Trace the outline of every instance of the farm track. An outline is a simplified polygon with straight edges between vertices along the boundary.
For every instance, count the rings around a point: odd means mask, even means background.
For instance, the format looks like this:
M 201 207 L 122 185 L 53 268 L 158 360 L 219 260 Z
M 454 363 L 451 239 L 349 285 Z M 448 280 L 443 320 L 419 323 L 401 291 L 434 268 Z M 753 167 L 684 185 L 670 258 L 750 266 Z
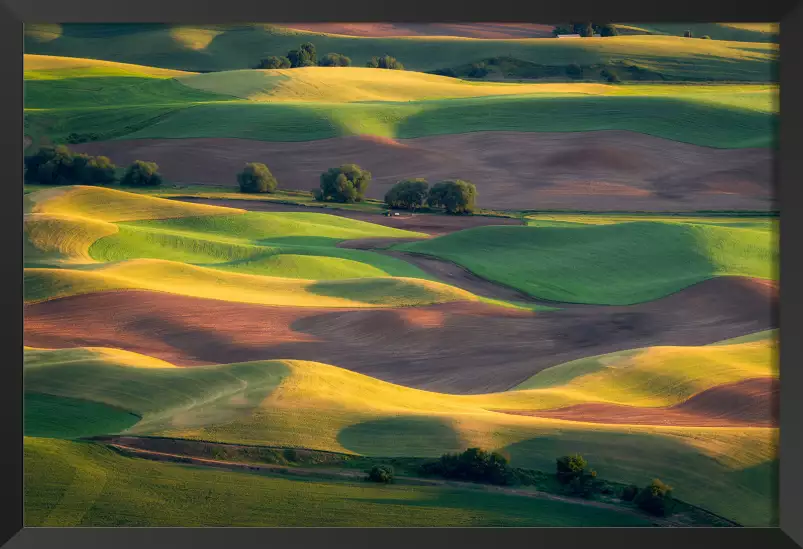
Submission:
M 135 447 L 115 442 L 107 442 L 107 446 L 124 455 L 146 459 L 227 469 L 237 471 L 268 472 L 295 476 L 339 479 L 355 481 L 363 478 L 365 474 L 359 471 L 345 471 L 341 469 L 303 467 L 272 464 L 259 464 L 233 461 L 220 460 L 156 451 L 140 447 Z M 417 477 L 397 476 L 397 480 L 404 484 L 432 486 L 440 486 L 450 488 L 478 490 L 557 501 L 584 506 L 611 510 L 637 517 L 644 518 L 645 514 L 613 504 L 568 497 L 531 489 L 519 489 L 500 486 L 481 485 L 475 483 L 434 479 L 422 479 Z M 669 520 L 650 517 L 656 525 L 667 526 L 683 526 L 683 524 Z

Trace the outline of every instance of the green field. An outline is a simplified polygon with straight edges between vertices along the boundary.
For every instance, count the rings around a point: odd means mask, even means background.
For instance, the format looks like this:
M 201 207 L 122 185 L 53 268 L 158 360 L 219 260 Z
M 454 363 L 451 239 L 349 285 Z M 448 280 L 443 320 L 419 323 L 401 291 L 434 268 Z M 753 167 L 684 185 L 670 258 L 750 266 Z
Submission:
M 439 257 L 462 265 L 478 275 L 513 287 L 539 298 L 566 302 L 623 305 L 658 299 L 701 281 L 717 276 L 745 276 L 776 279 L 777 237 L 766 225 L 750 228 L 668 221 L 658 222 L 642 221 L 605 225 L 572 223 L 567 226 L 489 227 L 475 228 L 420 242 L 395 245 L 396 249 Z
M 282 526 L 337 526 L 637 526 L 650 526 L 650 519 L 566 502 L 502 494 L 478 490 L 403 485 L 380 487 L 355 481 L 301 480 L 274 475 L 216 470 L 175 464 L 157 463 L 122 456 L 98 445 L 25 437 L 25 476 L 26 526 Z
M 581 83 L 545 84 L 480 83 L 416 73 L 355 68 L 313 68 L 278 71 L 238 71 L 171 78 L 148 74 L 149 66 L 130 76 L 106 75 L 111 69 L 79 66 L 71 68 L 42 69 L 27 71 L 25 130 L 37 143 L 44 136 L 54 141 L 66 141 L 73 133 L 90 140 L 118 139 L 227 137 L 269 141 L 307 141 L 359 134 L 404 138 L 483 131 L 563 131 L 628 130 L 689 143 L 722 148 L 772 147 L 777 114 L 777 87 L 770 85 L 662 85 L 650 84 L 610 85 Z
M 104 350 L 26 351 L 25 375 L 27 391 L 99 404 L 94 416 L 84 411 L 88 432 L 97 434 L 110 406 L 143 418 L 126 433 L 355 453 L 371 456 L 435 456 L 474 445 L 503 450 L 514 466 L 551 471 L 556 456 L 577 451 L 589 456 L 604 479 L 642 484 L 657 475 L 674 486 L 683 499 L 747 524 L 764 524 L 773 519 L 770 478 L 760 471 L 769 466 L 777 449 L 777 430 L 762 428 L 707 428 L 589 424 L 498 413 L 488 410 L 552 407 L 559 403 L 604 399 L 649 406 L 666 405 L 719 383 L 777 373 L 768 357 L 775 343 L 766 338 L 754 342 L 703 348 L 650 348 L 637 357 L 638 370 L 623 371 L 609 359 L 592 369 L 566 365 L 543 372 L 537 388 L 484 395 L 460 396 L 427 392 L 394 385 L 328 365 L 295 361 L 278 361 L 186 368 L 163 366 L 131 353 L 120 355 Z M 45 432 L 50 424 L 45 414 L 31 414 L 33 421 L 25 426 L 29 433 Z M 65 432 L 50 435 L 71 436 L 76 429 L 65 427 Z M 675 380 L 664 377 L 666 371 L 675 371 Z
M 283 55 L 303 42 L 313 41 L 319 53 L 336 52 L 349 56 L 356 66 L 362 66 L 373 56 L 389 54 L 399 59 L 408 70 L 425 71 L 457 66 L 499 56 L 552 65 L 628 62 L 675 78 L 694 77 L 718 80 L 767 82 L 772 80 L 772 61 L 777 54 L 777 44 L 753 42 L 730 42 L 719 40 L 691 40 L 676 36 L 624 36 L 609 38 L 578 40 L 545 39 L 489 40 L 438 37 L 372 38 L 349 37 L 291 30 L 271 25 L 199 26 L 155 25 L 151 24 L 116 26 L 110 25 L 65 24 L 61 25 L 28 25 L 25 30 L 25 51 L 29 53 L 100 59 L 190 71 L 214 71 L 252 68 L 263 56 Z
M 654 23 L 650 24 L 637 23 L 633 24 L 622 24 L 616 25 L 622 35 L 635 34 L 646 34 L 680 36 L 687 30 L 691 31 L 693 36 L 698 39 L 704 36 L 708 36 L 713 40 L 721 40 L 751 42 L 777 42 L 779 30 L 778 24 L 764 23 Z

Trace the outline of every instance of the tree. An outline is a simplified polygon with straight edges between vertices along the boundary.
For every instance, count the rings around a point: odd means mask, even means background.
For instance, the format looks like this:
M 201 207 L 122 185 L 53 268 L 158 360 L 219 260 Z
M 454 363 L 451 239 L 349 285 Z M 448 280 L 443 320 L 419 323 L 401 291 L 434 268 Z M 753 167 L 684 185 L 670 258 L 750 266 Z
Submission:
M 581 67 L 575 63 L 570 63 L 566 68 L 566 74 L 572 78 L 578 78 L 582 77 L 583 71 Z
M 247 163 L 243 171 L 237 174 L 237 180 L 239 184 L 241 193 L 270 193 L 274 192 L 277 186 L 277 181 L 265 164 L 259 163 Z
M 658 516 L 665 516 L 670 513 L 674 506 L 674 502 L 672 498 L 672 488 L 662 482 L 658 479 L 654 479 L 651 483 L 644 488 L 635 496 L 634 501 L 640 508 L 649 513 Z
M 305 52 L 306 56 L 309 61 L 311 65 L 315 65 L 317 61 L 316 49 L 314 45 L 310 42 L 305 42 L 300 47 L 301 51 Z
M 691 30 L 688 30 L 684 31 L 684 37 L 688 38 L 692 38 L 693 37 L 692 32 Z
M 470 68 L 469 73 L 468 71 L 468 76 L 474 78 L 482 78 L 486 76 L 490 72 L 485 63 L 473 63 Z
M 447 213 L 453 214 L 472 213 L 475 208 L 475 204 L 477 193 L 475 185 L 465 181 L 459 180 L 438 182 L 430 189 L 427 200 L 428 205 L 433 208 L 441 208 L 445 209 Z
M 555 36 L 561 35 L 572 34 L 573 33 L 573 29 L 572 29 L 568 26 L 563 25 L 565 26 L 555 26 L 552 32 L 554 37 Z
M 136 160 L 130 165 L 121 181 L 121 185 L 142 187 L 157 186 L 162 183 L 162 176 L 158 172 L 158 165 L 153 162 L 148 162 L 140 160 Z
M 384 200 L 388 207 L 396 209 L 401 209 L 414 210 L 422 206 L 426 199 L 429 185 L 425 179 L 417 178 L 418 179 L 404 180 L 399 182 L 386 192 Z
M 310 66 L 314 66 L 317 60 L 315 46 L 311 43 L 308 42 L 301 45 L 298 49 L 290 50 L 287 55 L 287 59 L 289 60 L 291 68 L 294 68 Z
M 509 467 L 507 458 L 496 452 L 490 452 L 477 448 L 470 448 L 459 454 L 444 454 L 436 461 L 427 462 L 422 465 L 420 471 L 422 475 L 435 475 L 447 478 L 502 485 L 511 484 L 514 478 L 513 472 Z
M 591 22 L 585 22 L 581 23 L 573 23 L 573 29 L 575 34 L 579 34 L 582 37 L 591 37 L 593 34 L 593 27 Z
M 259 63 L 256 68 L 259 69 L 282 69 L 291 68 L 291 64 L 290 60 L 286 57 L 273 56 L 269 56 L 269 57 L 262 59 Z
M 600 72 L 600 76 L 608 82 L 611 83 L 616 83 L 620 82 L 620 78 L 616 74 L 612 72 L 607 69 L 604 69 Z
M 113 183 L 116 179 L 116 166 L 105 156 L 96 157 L 85 154 L 74 154 L 64 145 L 55 147 L 43 147 L 35 153 L 24 158 L 25 181 L 47 184 L 65 185 L 72 184 L 84 184 L 91 185 Z
M 444 69 L 438 69 L 431 72 L 431 74 L 448 77 L 457 78 L 458 76 L 456 72 L 451 68 L 446 68 Z
M 595 488 L 595 482 L 597 475 L 596 471 L 587 469 L 589 463 L 579 454 L 576 454 L 559 457 L 556 461 L 556 476 L 558 481 L 562 484 L 566 485 L 573 494 L 588 497 L 592 494 Z
M 394 479 L 394 470 L 392 466 L 386 465 L 374 465 L 368 472 L 366 479 L 372 482 L 383 483 L 392 483 Z
M 315 192 L 315 199 L 321 201 L 331 201 L 349 203 L 362 201 L 364 197 L 371 180 L 371 173 L 354 164 L 344 164 L 339 167 L 329 169 L 320 176 L 320 190 Z
M 389 55 L 385 55 L 380 57 L 372 57 L 370 61 L 366 65 L 367 67 L 372 68 L 377 68 L 397 70 L 404 70 L 404 66 L 397 59 Z
M 639 487 L 633 484 L 623 488 L 621 495 L 621 499 L 625 501 L 631 501 L 635 498 L 639 491 Z
M 321 59 L 318 63 L 319 66 L 330 67 L 344 67 L 351 66 L 352 62 L 350 58 L 342 54 L 336 53 L 329 53 L 324 56 Z
M 618 36 L 619 34 L 618 30 L 615 26 L 608 24 L 604 24 L 599 27 L 599 34 L 603 37 Z

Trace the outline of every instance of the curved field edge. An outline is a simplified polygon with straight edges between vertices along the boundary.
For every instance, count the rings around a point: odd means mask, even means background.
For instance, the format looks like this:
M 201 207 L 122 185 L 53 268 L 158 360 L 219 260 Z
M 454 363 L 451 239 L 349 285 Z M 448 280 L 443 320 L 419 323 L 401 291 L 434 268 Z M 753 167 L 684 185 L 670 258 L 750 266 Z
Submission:
M 711 102 L 690 101 L 670 96 L 598 96 L 576 95 L 549 96 L 533 95 L 454 99 L 393 103 L 343 103 L 287 102 L 267 103 L 240 101 L 183 104 L 171 106 L 121 106 L 117 108 L 78 108 L 51 110 L 30 110 L 25 113 L 27 134 L 44 134 L 56 141 L 65 140 L 70 133 L 96 132 L 102 139 L 143 139 L 236 138 L 282 142 L 312 141 L 351 135 L 368 135 L 400 139 L 484 131 L 577 132 L 604 130 L 626 130 L 691 144 L 719 148 L 773 147 L 777 114 Z
M 777 453 L 777 430 L 761 428 L 708 428 L 604 425 L 534 418 L 491 412 L 477 407 L 477 402 L 497 406 L 500 398 L 520 399 L 528 391 L 461 397 L 419 391 L 397 386 L 326 365 L 293 361 L 281 361 L 195 368 L 138 368 L 101 360 L 72 361 L 62 366 L 53 361 L 40 366 L 33 360 L 26 363 L 26 389 L 118 405 L 142 415 L 143 419 L 130 433 L 194 439 L 309 448 L 392 456 L 410 455 L 431 456 L 475 445 L 504 450 L 516 465 L 551 471 L 555 456 L 574 451 L 594 455 L 595 466 L 605 478 L 642 483 L 657 475 L 674 486 L 689 501 L 749 525 L 772 522 L 771 481 L 762 472 Z M 622 455 L 623 447 L 633 450 Z
M 629 305 L 665 297 L 692 285 L 717 276 L 740 276 L 774 280 L 777 276 L 777 240 L 770 230 L 688 223 L 644 221 L 601 225 L 478 227 L 423 241 L 395 245 L 391 249 L 436 257 L 458 264 L 479 276 L 514 288 L 537 298 L 560 302 L 618 305 Z
M 412 526 L 647 526 L 650 520 L 606 509 L 589 508 L 564 502 L 453 488 L 417 486 L 373 487 L 351 481 L 335 481 L 283 478 L 279 476 L 207 469 L 128 458 L 100 445 L 26 437 L 24 441 L 26 526 L 311 526 Z M 189 494 L 206 493 L 203 504 Z M 154 506 L 154 498 L 171 505 Z M 332 510 L 331 501 L 339 501 L 337 510 Z M 178 482 L 187 489 L 175 491 Z
M 195 71 L 214 71 L 250 68 L 267 55 L 285 55 L 287 51 L 306 41 L 314 42 L 319 52 L 339 52 L 351 58 L 356 66 L 363 66 L 371 56 L 386 53 L 398 58 L 408 70 L 422 71 L 447 68 L 501 56 L 550 65 L 565 65 L 571 63 L 586 65 L 608 62 L 627 61 L 668 75 L 724 80 L 771 80 L 772 61 L 777 57 L 778 44 L 713 40 L 691 40 L 678 36 L 624 36 L 583 40 L 566 40 L 550 38 L 499 40 L 420 36 L 416 37 L 379 38 L 349 37 L 291 30 L 272 25 L 202 26 L 155 26 L 87 27 L 66 24 L 25 26 L 25 50 L 30 53 L 106 59 L 117 61 Z M 143 51 L 142 44 L 152 44 Z

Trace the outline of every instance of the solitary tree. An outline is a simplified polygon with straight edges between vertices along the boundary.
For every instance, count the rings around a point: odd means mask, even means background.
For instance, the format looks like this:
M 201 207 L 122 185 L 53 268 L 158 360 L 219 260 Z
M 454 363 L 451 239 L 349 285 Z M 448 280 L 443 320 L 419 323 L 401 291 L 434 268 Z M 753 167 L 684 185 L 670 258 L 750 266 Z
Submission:
M 674 503 L 672 497 L 672 488 L 662 482 L 658 479 L 654 479 L 651 483 L 641 490 L 635 497 L 634 502 L 641 508 L 651 514 L 659 516 L 665 516 L 671 513 Z
M 277 186 L 277 181 L 265 164 L 259 163 L 247 163 L 243 171 L 237 174 L 237 179 L 240 187 L 240 191 L 244 193 L 270 193 L 274 192 Z
M 344 67 L 351 66 L 352 62 L 350 58 L 342 54 L 336 53 L 328 53 L 322 57 L 318 63 L 319 66 L 330 67 Z
M 392 483 L 394 479 L 394 470 L 392 466 L 386 465 L 374 465 L 368 472 L 366 479 L 372 482 L 383 483 Z
M 153 162 L 148 162 L 136 160 L 128 168 L 121 182 L 121 185 L 142 187 L 157 186 L 162 183 L 162 177 L 158 170 L 158 165 Z
M 282 69 L 291 68 L 291 64 L 290 60 L 286 57 L 273 56 L 269 56 L 269 57 L 262 59 L 256 68 L 259 69 Z
M 418 178 L 414 179 L 401 181 L 388 190 L 384 198 L 386 205 L 391 208 L 401 209 L 414 210 L 422 206 L 427 196 L 428 188 L 428 182 L 424 179 Z
M 455 214 L 472 213 L 475 208 L 475 204 L 477 193 L 475 185 L 465 181 L 459 180 L 438 182 L 430 189 L 427 200 L 428 205 L 433 208 L 442 208 L 451 214 Z
M 358 202 L 363 200 L 371 179 L 371 173 L 355 164 L 344 164 L 339 167 L 329 169 L 320 176 L 320 189 L 315 190 L 315 199 L 321 201 L 331 201 L 347 203 Z

